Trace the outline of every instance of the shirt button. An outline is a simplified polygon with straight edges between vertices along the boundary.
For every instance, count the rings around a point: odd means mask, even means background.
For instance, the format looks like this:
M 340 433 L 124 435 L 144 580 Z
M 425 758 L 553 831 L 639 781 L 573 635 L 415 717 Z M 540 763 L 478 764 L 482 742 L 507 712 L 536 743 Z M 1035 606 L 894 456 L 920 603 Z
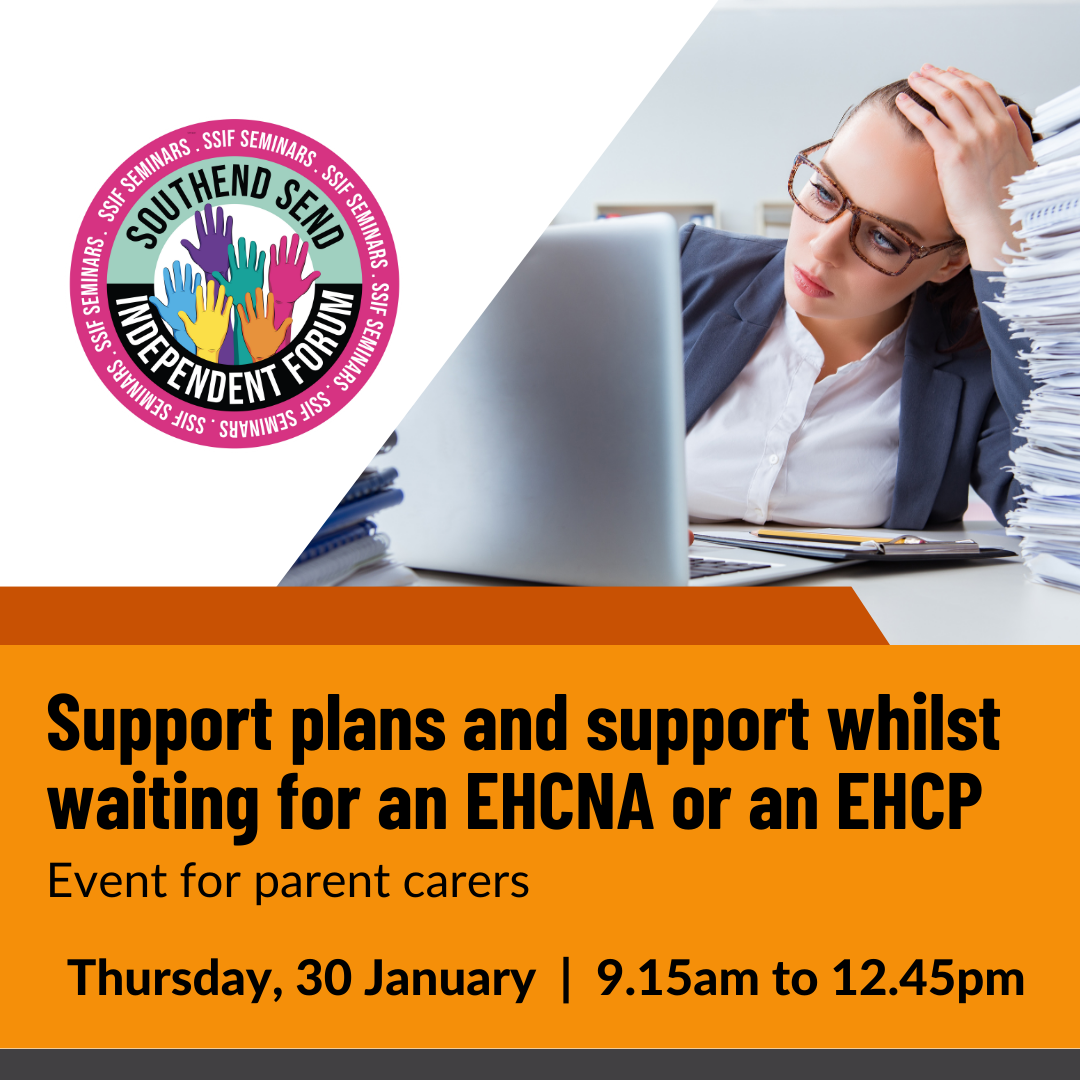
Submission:
M 779 460 L 778 455 L 772 454 L 769 458 L 769 463 L 775 465 Z

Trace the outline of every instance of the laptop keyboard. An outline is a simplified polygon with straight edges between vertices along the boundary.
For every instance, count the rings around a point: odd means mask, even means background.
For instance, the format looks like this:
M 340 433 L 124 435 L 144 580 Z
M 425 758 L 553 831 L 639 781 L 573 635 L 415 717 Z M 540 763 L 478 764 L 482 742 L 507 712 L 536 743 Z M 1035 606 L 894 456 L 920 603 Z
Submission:
M 704 558 L 699 557 L 689 557 L 691 579 L 722 574 L 734 573 L 747 570 L 768 568 L 769 564 L 744 562 L 731 560 Z

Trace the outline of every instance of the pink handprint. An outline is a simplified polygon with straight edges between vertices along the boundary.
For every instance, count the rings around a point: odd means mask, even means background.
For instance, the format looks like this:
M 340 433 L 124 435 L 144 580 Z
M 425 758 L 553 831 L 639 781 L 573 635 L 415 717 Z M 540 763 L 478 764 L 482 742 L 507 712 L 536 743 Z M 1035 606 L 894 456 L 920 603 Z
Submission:
M 287 236 L 282 236 L 279 245 L 271 245 L 268 284 L 268 292 L 273 293 L 276 305 L 275 316 L 281 321 L 291 318 L 294 304 L 320 275 L 318 270 L 303 278 L 303 272 L 308 256 L 308 243 L 304 242 L 298 253 L 299 235 L 294 233 L 291 242 L 287 246 Z M 291 326 L 286 332 L 282 345 L 287 344 L 291 337 Z

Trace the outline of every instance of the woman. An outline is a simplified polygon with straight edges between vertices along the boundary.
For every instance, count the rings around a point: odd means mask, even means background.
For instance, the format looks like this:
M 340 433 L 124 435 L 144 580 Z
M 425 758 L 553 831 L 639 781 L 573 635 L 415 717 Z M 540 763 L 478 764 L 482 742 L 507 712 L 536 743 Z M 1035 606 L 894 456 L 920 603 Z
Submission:
M 1002 523 L 1018 489 L 1007 470 L 1016 417 L 1031 386 L 1006 327 L 982 302 L 993 298 L 1005 244 L 1014 242 L 1007 212 L 999 210 L 1010 178 L 1032 167 L 1030 119 L 986 82 L 960 70 L 925 66 L 906 81 L 875 91 L 844 119 L 833 139 L 798 156 L 789 189 L 796 205 L 787 242 L 687 226 L 682 233 L 688 492 L 692 519 L 911 529 L 961 519 L 972 485 Z

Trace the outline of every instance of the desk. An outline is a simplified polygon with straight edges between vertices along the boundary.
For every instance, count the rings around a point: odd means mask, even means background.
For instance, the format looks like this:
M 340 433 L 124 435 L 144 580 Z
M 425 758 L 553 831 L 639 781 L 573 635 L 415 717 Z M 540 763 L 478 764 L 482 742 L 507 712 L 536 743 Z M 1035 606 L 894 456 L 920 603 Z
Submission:
M 1028 582 L 1020 559 L 964 563 L 933 563 L 919 566 L 847 565 L 826 572 L 785 580 L 772 587 L 822 587 L 851 586 L 891 644 L 1080 644 L 1080 594 Z M 919 531 L 928 538 L 957 539 L 971 536 L 983 545 L 1017 549 L 1019 538 L 1007 536 L 996 522 L 969 521 L 953 528 Z M 534 583 L 417 570 L 422 586 L 487 586 L 530 585 Z M 712 545 L 706 554 L 717 557 L 719 549 Z M 711 527 L 717 530 L 736 531 L 728 525 Z

